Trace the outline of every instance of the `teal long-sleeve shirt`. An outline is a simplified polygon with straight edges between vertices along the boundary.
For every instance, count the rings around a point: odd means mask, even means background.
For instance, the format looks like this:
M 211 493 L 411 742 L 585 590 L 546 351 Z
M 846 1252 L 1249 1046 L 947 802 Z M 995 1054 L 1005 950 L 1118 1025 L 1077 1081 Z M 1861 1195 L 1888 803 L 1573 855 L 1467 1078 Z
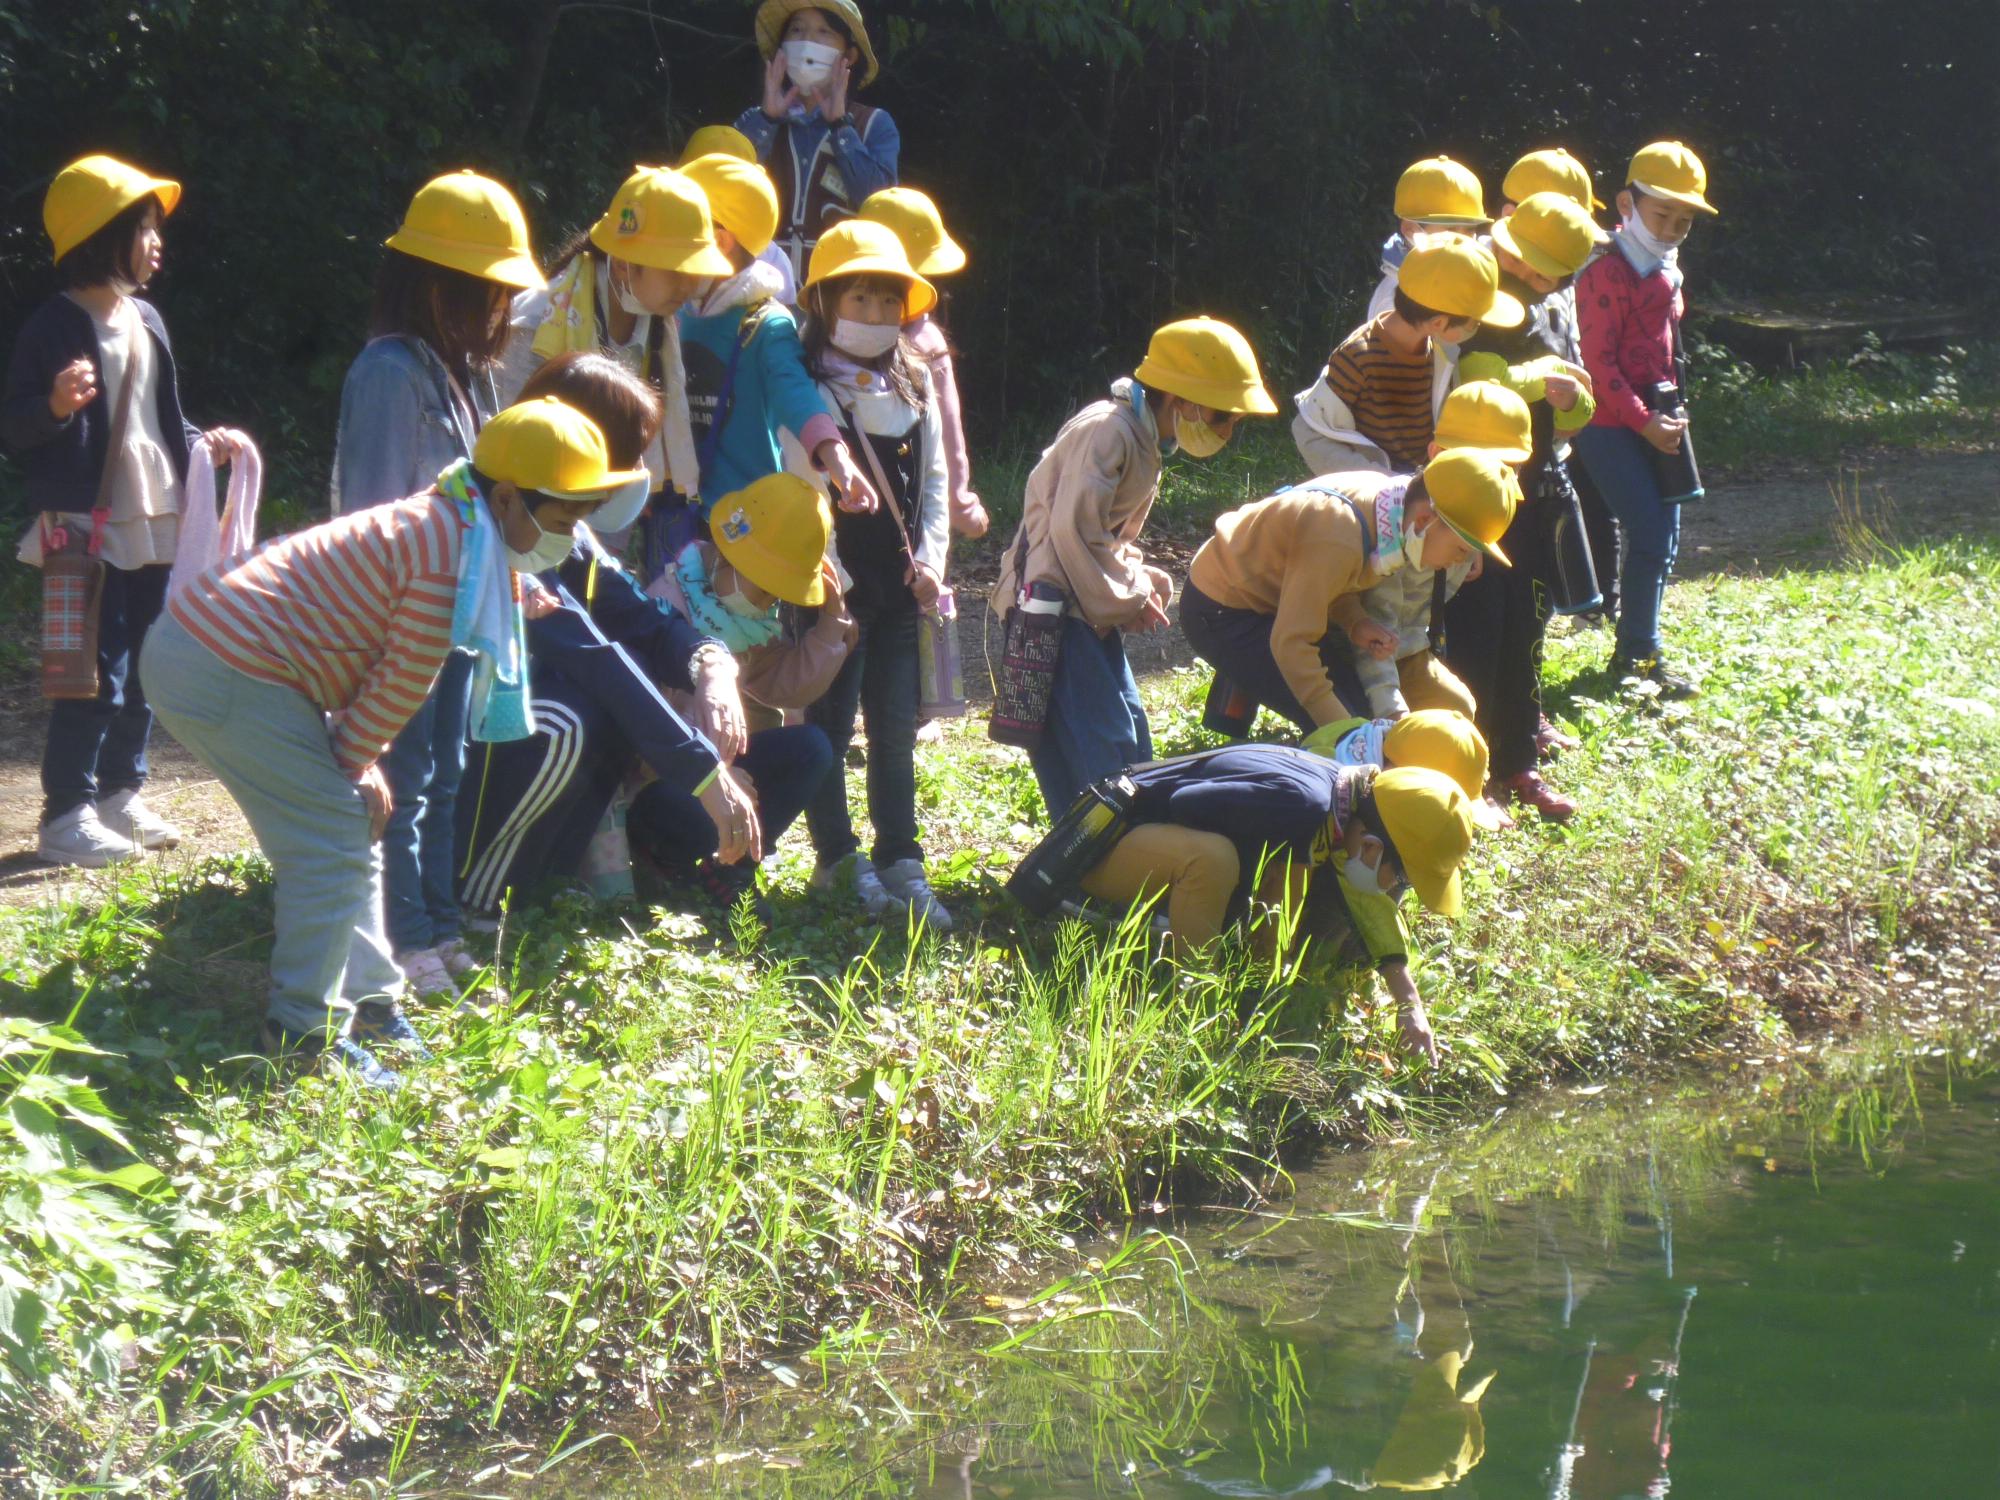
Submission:
M 778 432 L 787 429 L 806 442 L 808 425 L 816 417 L 836 421 L 807 370 L 796 322 L 790 311 L 772 302 L 755 309 L 739 305 L 705 317 L 684 309 L 679 315 L 683 362 L 687 370 L 690 409 L 704 461 L 700 484 L 704 512 L 722 498 L 783 467 Z M 727 417 L 711 461 L 708 452 L 708 426 L 718 418 L 721 388 L 744 318 L 757 310 L 758 324 L 739 355 Z

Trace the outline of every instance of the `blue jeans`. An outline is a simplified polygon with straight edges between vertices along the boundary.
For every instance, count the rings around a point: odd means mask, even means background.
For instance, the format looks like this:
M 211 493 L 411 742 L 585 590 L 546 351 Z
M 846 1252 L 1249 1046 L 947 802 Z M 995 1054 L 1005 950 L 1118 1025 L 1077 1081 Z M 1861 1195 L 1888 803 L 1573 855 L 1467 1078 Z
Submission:
M 917 827 L 914 755 L 917 725 L 919 612 L 913 597 L 905 597 L 873 610 L 855 608 L 860 639 L 821 699 L 807 710 L 807 721 L 825 733 L 832 757 L 831 767 L 805 809 L 807 825 L 818 860 L 829 865 L 860 849 L 848 804 L 845 763 L 858 710 L 867 730 L 867 804 L 875 838 L 872 859 L 878 866 L 923 856 Z
M 394 950 L 400 953 L 429 948 L 461 934 L 460 910 L 454 894 L 455 803 L 465 764 L 465 737 L 473 657 L 460 652 L 450 653 L 430 695 L 379 761 L 394 797 L 394 808 L 381 844 L 385 866 L 387 931 Z
M 812 724 L 771 728 L 754 732 L 733 767 L 748 776 L 754 785 L 762 843 L 759 855 L 773 853 L 784 832 L 795 822 L 826 779 L 834 758 L 826 735 Z M 656 780 L 638 793 L 628 814 L 628 834 L 634 847 L 645 850 L 664 870 L 681 871 L 718 852 L 718 832 L 698 798 Z
M 44 824 L 114 792 L 139 789 L 147 777 L 147 747 L 153 716 L 139 678 L 138 663 L 145 635 L 162 610 L 170 568 L 164 564 L 128 570 L 106 567 L 99 617 L 97 655 L 99 690 L 94 699 L 55 700 L 51 705 L 42 771 Z
M 1624 428 L 1591 426 L 1576 435 L 1572 442 L 1593 483 L 1623 531 L 1623 554 L 1618 576 L 1618 612 L 1614 650 L 1620 658 L 1639 659 L 1655 655 L 1661 650 L 1660 618 L 1665 586 L 1677 556 L 1682 506 L 1663 504 L 1652 448 L 1637 432 Z
M 1118 773 L 1128 765 L 1153 759 L 1152 738 L 1135 680 L 1123 648 L 1122 633 L 1115 630 L 1102 637 L 1079 617 L 1065 617 L 1062 648 L 1051 690 L 1049 715 L 1041 741 L 1030 758 L 1050 821 L 1061 818 L 1085 786 Z

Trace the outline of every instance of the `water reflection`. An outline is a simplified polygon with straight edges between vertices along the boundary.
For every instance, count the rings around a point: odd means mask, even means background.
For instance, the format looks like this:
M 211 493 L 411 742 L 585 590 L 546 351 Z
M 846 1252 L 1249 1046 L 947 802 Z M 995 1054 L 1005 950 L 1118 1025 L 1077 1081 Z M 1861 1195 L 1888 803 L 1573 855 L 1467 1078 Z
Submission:
M 1303 1178 L 1286 1212 L 1205 1213 L 1104 1255 L 1105 1264 L 1032 1298 L 996 1295 L 968 1314 L 962 1344 L 811 1367 L 806 1384 L 680 1415 L 672 1431 L 639 1439 L 640 1459 L 568 1465 L 531 1493 L 616 1500 L 700 1494 L 911 1495 L 959 1500 L 1108 1495 L 1276 1497 L 1372 1490 L 1585 1500 L 1667 1495 L 1950 1495 L 2000 1492 L 2000 1199 L 1992 1189 L 2000 1129 L 2000 1081 L 1899 1057 L 1848 1058 L 1832 1074 L 1560 1100 L 1439 1146 L 1334 1156 Z

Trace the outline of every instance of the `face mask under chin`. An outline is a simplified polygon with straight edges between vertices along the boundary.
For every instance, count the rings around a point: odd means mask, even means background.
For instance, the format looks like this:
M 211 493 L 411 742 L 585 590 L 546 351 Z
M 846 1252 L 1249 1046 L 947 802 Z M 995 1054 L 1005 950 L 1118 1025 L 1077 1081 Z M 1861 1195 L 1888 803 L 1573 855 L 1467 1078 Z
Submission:
M 1175 420 L 1175 432 L 1179 449 L 1195 459 L 1202 459 L 1214 456 L 1226 446 L 1228 439 L 1203 419 L 1190 416 L 1183 410 L 1177 409 Z

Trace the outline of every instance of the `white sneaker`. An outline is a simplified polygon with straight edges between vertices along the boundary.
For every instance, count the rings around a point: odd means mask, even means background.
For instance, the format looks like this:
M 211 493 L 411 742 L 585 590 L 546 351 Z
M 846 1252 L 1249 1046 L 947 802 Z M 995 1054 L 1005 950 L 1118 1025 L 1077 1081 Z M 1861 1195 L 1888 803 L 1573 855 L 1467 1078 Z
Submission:
M 900 904 L 887 891 L 871 860 L 857 851 L 831 864 L 817 863 L 810 880 L 812 889 L 824 891 L 850 890 L 870 916 L 886 915 Z
M 395 962 L 404 972 L 411 994 L 421 998 L 441 995 L 456 996 L 459 988 L 436 949 L 417 949 L 394 953 Z
M 953 928 L 953 918 L 928 885 L 923 863 L 920 859 L 911 858 L 887 864 L 880 872 L 880 882 L 892 898 L 934 931 L 947 932 Z
M 172 849 L 178 845 L 182 836 L 178 829 L 150 809 L 143 801 L 137 789 L 128 788 L 101 798 L 97 805 L 98 818 L 105 828 L 140 848 L 150 850 Z
M 99 819 L 96 807 L 85 803 L 43 825 L 39 831 L 38 858 L 50 865 L 96 869 L 136 858 L 140 851 L 130 840 L 106 827 Z
M 508 997 L 499 980 L 496 966 L 485 962 L 472 953 L 462 938 L 452 938 L 438 944 L 432 951 L 455 986 L 466 980 L 485 976 L 480 988 L 490 991 L 489 999 L 505 1002 Z

